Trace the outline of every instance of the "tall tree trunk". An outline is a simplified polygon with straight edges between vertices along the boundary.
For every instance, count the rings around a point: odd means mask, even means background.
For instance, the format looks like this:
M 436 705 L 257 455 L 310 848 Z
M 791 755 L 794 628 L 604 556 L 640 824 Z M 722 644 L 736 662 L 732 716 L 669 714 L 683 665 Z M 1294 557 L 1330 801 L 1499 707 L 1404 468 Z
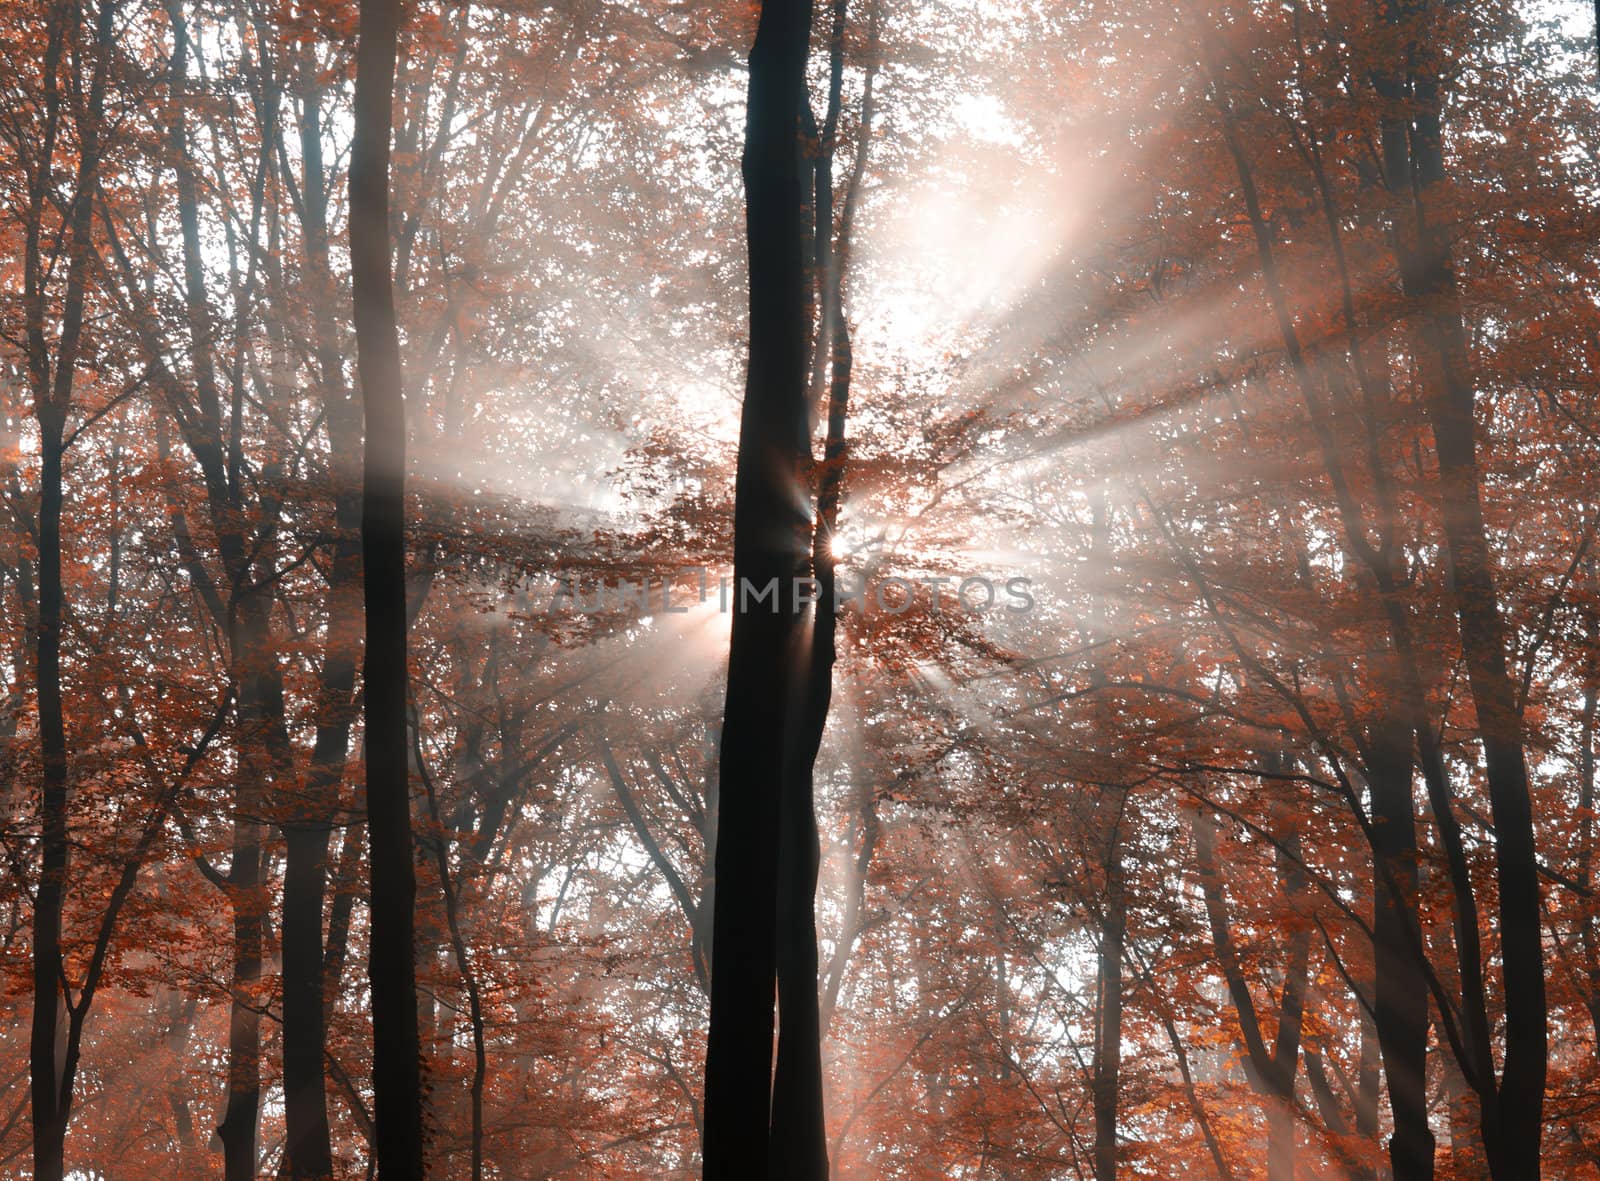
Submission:
M 235 795 L 231 863 L 225 886 L 233 916 L 235 946 L 230 994 L 228 1103 L 217 1132 L 224 1146 L 225 1181 L 253 1181 L 258 1175 L 257 1145 L 262 1086 L 260 1076 L 262 988 L 269 896 L 262 816 L 268 804 L 263 784 L 287 782 L 291 777 L 291 759 L 284 722 L 284 686 L 271 639 L 268 605 L 257 590 L 246 588 L 234 601 L 239 621 L 233 637 L 234 673 L 240 684 L 239 714 L 245 730 L 241 740 L 245 754 Z
M 1542 918 L 1522 714 L 1506 659 L 1506 630 L 1500 612 L 1484 514 L 1477 451 L 1474 383 L 1448 228 L 1429 217 L 1445 177 L 1436 50 L 1425 38 L 1436 29 L 1439 14 L 1430 0 L 1395 0 L 1388 9 L 1391 20 L 1412 25 L 1404 46 L 1404 69 L 1382 76 L 1384 173 L 1398 204 L 1393 235 L 1403 291 L 1412 306 L 1424 386 L 1423 399 L 1435 446 L 1443 529 L 1468 685 L 1475 709 L 1494 828 L 1505 1023 L 1503 1068 L 1497 1084 L 1488 1061 L 1473 1064 L 1482 1106 L 1484 1146 L 1496 1181 L 1533 1181 L 1540 1176 L 1540 1146 L 1548 1049 Z
M 79 52 L 64 56 L 65 41 L 82 16 L 73 4 L 52 6 L 43 65 L 45 125 L 30 187 L 24 252 L 26 337 L 29 384 L 40 435 L 35 675 L 41 767 L 40 798 L 40 871 L 33 909 L 32 1008 L 29 1059 L 34 1169 L 36 1181 L 61 1181 L 65 1170 L 65 1137 L 70 1114 L 70 1078 L 64 1080 L 60 1044 L 64 1016 L 62 931 L 69 848 L 68 788 L 69 773 L 61 675 L 61 639 L 65 599 L 62 581 L 63 458 L 68 443 L 65 436 L 81 342 L 92 249 L 92 211 L 100 167 L 100 127 L 114 11 L 110 0 L 102 0 L 95 25 L 89 93 L 78 123 L 78 167 L 66 227 L 68 265 L 54 365 L 45 329 L 48 271 L 43 261 L 44 224 L 61 110 L 58 75 L 64 60 L 81 63 Z
M 837 565 L 834 549 L 848 457 L 847 426 L 853 367 L 853 348 L 846 295 L 854 226 L 873 132 L 882 0 L 869 0 L 866 60 L 855 151 L 835 228 L 833 180 L 842 93 L 848 0 L 833 0 L 828 104 L 820 136 L 815 181 L 815 258 L 821 306 L 818 340 L 812 363 L 812 402 L 819 402 L 826 389 L 828 413 L 812 545 L 812 569 L 818 581 L 818 628 L 812 648 L 813 712 L 810 728 L 819 744 L 831 702 L 831 671 L 834 663 L 837 627 Z M 855 763 L 851 769 L 861 818 L 861 839 L 848 892 L 844 920 L 827 970 L 820 1005 L 820 1028 L 825 1031 L 832 1019 L 847 962 L 860 932 L 867 876 L 879 837 L 874 785 Z
M 750 312 L 749 356 L 736 475 L 734 522 L 734 603 L 719 777 L 711 1013 L 706 1066 L 704 1173 L 705 1181 L 756 1181 L 767 1176 L 771 1117 L 779 855 L 787 727 L 801 652 L 794 579 L 807 573 L 806 464 L 810 457 L 807 373 L 809 327 L 802 120 L 806 110 L 805 72 L 812 10 L 810 0 L 764 0 L 750 62 L 744 157 Z M 745 598 L 772 585 L 777 597 L 771 607 Z M 804 850 L 791 842 L 791 858 Z
M 811 567 L 817 594 L 809 645 L 801 654 L 800 686 L 789 728 L 787 766 L 784 777 L 779 860 L 779 909 L 777 963 L 779 1022 L 769 1162 L 772 1180 L 825 1181 L 828 1171 L 822 1068 L 815 893 L 821 856 L 814 804 L 815 767 L 831 706 L 838 622 L 834 544 L 842 498 L 853 352 L 844 299 L 844 270 L 848 255 L 848 223 L 840 228 L 840 249 L 835 249 L 833 165 L 842 94 L 847 0 L 833 0 L 827 109 L 819 136 L 813 176 L 814 254 L 822 314 L 813 353 L 812 382 L 827 377 L 827 408 L 824 452 L 817 481 L 817 509 L 811 537 Z M 846 201 L 847 215 L 855 199 L 870 126 L 867 111 Z
M 365 430 L 361 531 L 366 619 L 364 686 L 370 898 L 369 978 L 374 1038 L 373 1081 L 376 1156 L 380 1181 L 419 1181 L 424 1176 L 421 1065 L 414 955 L 414 876 L 407 732 L 407 635 L 404 514 L 406 431 L 397 320 L 392 281 L 389 224 L 389 161 L 400 6 L 397 0 L 360 0 L 350 184 L 349 238 L 357 351 Z
M 1390 401 L 1387 380 L 1375 374 L 1365 360 L 1337 211 L 1319 153 L 1310 156 L 1337 265 L 1350 362 L 1362 388 L 1379 544 L 1369 542 L 1366 514 L 1345 471 L 1346 460 L 1331 429 L 1329 410 L 1317 376 L 1304 350 L 1277 266 L 1273 229 L 1263 211 L 1246 148 L 1218 71 L 1213 70 L 1214 97 L 1221 113 L 1224 140 L 1235 163 L 1257 247 L 1267 297 L 1318 440 L 1343 527 L 1343 544 L 1355 570 L 1365 570 L 1381 601 L 1388 625 L 1390 653 L 1374 643 L 1368 664 L 1398 706 L 1397 719 L 1378 723 L 1371 738 L 1373 766 L 1368 768 L 1375 814 L 1372 831 L 1377 909 L 1376 1020 L 1388 1070 L 1395 1131 L 1390 1150 L 1397 1178 L 1432 1178 L 1433 1136 L 1427 1122 L 1424 1081 L 1427 1034 L 1425 975 L 1416 916 L 1415 822 L 1411 794 L 1413 736 L 1450 854 L 1457 854 L 1447 781 L 1428 719 L 1395 537 L 1395 501 L 1377 433 Z M 1456 929 L 1465 992 L 1477 977 L 1476 910 L 1469 877 L 1463 871 L 1454 877 L 1458 921 Z M 1403 733 L 1408 735 L 1404 749 L 1396 745 Z
M 292 782 L 293 753 L 286 729 L 283 677 L 273 648 L 270 606 L 266 590 L 255 581 L 258 541 L 247 532 L 240 467 L 227 440 L 214 356 L 216 331 L 206 288 L 197 179 L 186 128 L 187 69 L 191 38 L 183 3 L 170 0 L 165 7 L 174 33 L 168 80 L 175 97 L 168 136 L 175 167 L 193 397 L 192 412 L 165 363 L 159 343 L 147 336 L 145 346 L 153 366 L 160 371 L 186 444 L 201 468 L 210 516 L 229 589 L 225 608 L 214 587 L 207 599 L 229 639 L 231 671 L 239 687 L 242 760 L 234 798 L 234 827 L 229 874 L 223 884 L 233 915 L 235 941 L 230 992 L 228 1096 L 218 1135 L 223 1144 L 225 1181 L 253 1181 L 258 1172 L 257 1149 L 260 1100 L 261 985 L 268 904 L 261 820 L 270 797 L 268 785 Z M 191 571 L 198 582 L 209 580 L 197 561 Z
M 322 914 L 327 874 L 328 825 L 310 818 L 284 822 L 285 860 L 282 906 L 283 1079 L 285 1120 L 285 1175 L 298 1180 L 332 1176 L 331 1140 L 325 1091 L 324 1050 Z
M 321 92 L 315 60 L 308 50 L 301 62 L 301 183 L 304 245 L 311 290 L 315 352 L 327 427 L 334 502 L 334 540 L 328 576 L 326 636 L 318 690 L 316 732 L 306 797 L 286 801 L 283 903 L 283 1046 L 286 1175 L 299 1181 L 330 1177 L 333 1169 L 325 1074 L 326 1034 L 323 914 L 328 882 L 328 848 L 346 762 L 355 707 L 353 693 L 361 624 L 361 490 L 354 466 L 361 439 L 360 413 L 345 385 L 334 315 L 335 288 L 329 264 L 326 184 L 321 145 Z

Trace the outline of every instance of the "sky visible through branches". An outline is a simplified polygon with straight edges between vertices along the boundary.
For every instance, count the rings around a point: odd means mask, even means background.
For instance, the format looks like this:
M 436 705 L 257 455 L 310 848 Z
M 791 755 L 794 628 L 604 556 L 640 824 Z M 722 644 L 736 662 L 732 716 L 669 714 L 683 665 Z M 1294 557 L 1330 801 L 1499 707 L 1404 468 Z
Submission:
M 1419 0 L 827 0 L 447 0 L 3 0 L 0 31 L 0 1177 L 48 1181 L 352 1178 L 835 1181 L 1454 1181 L 1600 1178 L 1600 922 L 1596 766 L 1600 697 L 1600 92 L 1594 11 L 1580 4 Z M 374 1042 L 395 1012 L 417 1033 L 421 1090 L 396 1104 Z M 385 448 L 383 398 L 404 389 L 404 461 Z M 393 85 L 371 70 L 388 20 L 398 21 Z M 399 341 L 400 384 L 381 376 L 385 332 Z

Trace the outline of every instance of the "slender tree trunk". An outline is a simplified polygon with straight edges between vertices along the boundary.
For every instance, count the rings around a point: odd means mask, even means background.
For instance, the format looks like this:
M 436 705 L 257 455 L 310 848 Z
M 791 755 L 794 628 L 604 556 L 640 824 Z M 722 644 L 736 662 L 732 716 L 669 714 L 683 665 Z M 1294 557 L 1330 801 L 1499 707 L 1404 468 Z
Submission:
M 363 834 L 360 824 L 350 823 L 345 829 L 332 873 L 333 894 L 330 906 L 324 957 L 324 986 L 323 1003 L 325 1028 L 332 1020 L 341 986 L 348 951 L 350 931 L 356 903 L 361 889 L 360 859 Z
M 71 1109 L 71 1076 L 64 1076 L 60 1043 L 64 1021 L 62 926 L 69 857 L 68 760 L 61 676 L 61 647 L 64 606 L 61 527 L 65 493 L 63 470 L 66 419 L 72 402 L 89 278 L 93 203 L 100 170 L 100 131 L 114 8 L 104 0 L 96 17 L 89 93 L 78 123 L 78 166 L 67 220 L 68 262 L 59 336 L 53 366 L 45 328 L 47 270 L 43 265 L 44 220 L 60 113 L 59 78 L 65 41 L 81 14 L 65 4 L 52 8 L 44 57 L 45 126 L 29 195 L 24 253 L 26 345 L 30 386 L 40 437 L 35 674 L 41 766 L 40 797 L 40 870 L 32 918 L 32 1001 L 29 1059 L 35 1181 L 61 1181 L 65 1170 L 65 1139 Z M 81 61 L 75 48 L 69 60 Z
M 287 1175 L 297 1181 L 331 1177 L 333 1168 L 326 1087 L 326 970 L 323 937 L 323 914 L 328 882 L 328 848 L 348 751 L 355 706 L 353 695 L 361 626 L 361 492 L 355 464 L 361 441 L 360 413 L 345 385 L 333 311 L 335 290 L 328 259 L 327 193 L 321 146 L 321 93 L 315 61 L 308 52 L 301 65 L 301 209 L 313 309 L 314 343 L 325 410 L 334 500 L 334 540 L 328 577 L 326 638 L 317 700 L 317 726 L 306 798 L 286 801 L 283 906 L 283 1044 Z
M 257 1134 L 260 1099 L 260 1005 L 266 899 L 262 876 L 261 825 L 248 815 L 235 816 L 227 890 L 233 916 L 234 940 L 228 1044 L 228 1097 L 225 1112 L 217 1130 L 223 1146 L 225 1181 L 254 1181 L 257 1176 Z M 253 804 L 240 794 L 235 805 L 242 813 Z M 249 708 L 241 701 L 241 713 Z
M 1092 1076 L 1092 1095 L 1095 1121 L 1094 1164 L 1096 1181 L 1114 1181 L 1117 1171 L 1117 1120 L 1120 1086 L 1120 1067 L 1123 1022 L 1122 971 L 1127 919 L 1126 895 L 1122 869 L 1119 826 L 1115 827 L 1106 862 L 1104 909 L 1101 922 L 1097 980 L 1097 1017 Z
M 369 978 L 374 1036 L 373 1081 L 376 1156 L 380 1181 L 420 1181 L 424 1177 L 421 1063 L 414 956 L 414 878 L 407 730 L 407 638 L 404 513 L 406 430 L 398 333 L 392 281 L 389 224 L 389 161 L 400 6 L 396 0 L 360 0 L 353 133 L 350 167 L 350 246 L 357 352 L 366 433 L 361 528 L 366 619 L 364 688 L 370 892 Z
M 844 268 L 848 253 L 847 225 L 841 233 L 843 249 L 834 250 L 833 159 L 842 92 L 847 0 L 833 0 L 828 107 L 817 145 L 813 187 L 814 251 L 823 312 L 814 352 L 813 383 L 827 376 L 827 427 L 817 487 L 817 513 L 812 531 L 811 564 L 817 595 L 809 644 L 800 654 L 802 682 L 790 726 L 780 837 L 778 951 L 779 1026 L 769 1173 L 773 1181 L 826 1181 L 828 1170 L 821 1053 L 822 1020 L 818 994 L 818 960 L 815 896 L 820 856 L 814 801 L 815 766 L 831 706 L 838 622 L 834 544 L 842 498 L 853 352 L 844 302 Z M 859 169 L 849 183 L 852 196 L 859 184 Z M 867 149 L 864 138 L 857 150 L 858 164 Z
M 264 785 L 291 778 L 290 755 L 284 723 L 284 689 L 276 656 L 272 650 L 268 605 L 258 593 L 248 589 L 235 600 L 238 622 L 233 639 L 235 673 L 240 685 L 239 713 L 246 731 L 241 740 L 246 753 L 235 794 L 232 851 L 226 889 L 233 915 L 235 940 L 229 1029 L 228 1102 L 218 1133 L 224 1145 L 225 1181 L 255 1181 L 258 1175 L 257 1146 L 262 1086 L 260 1081 L 262 985 L 269 897 L 262 817 L 268 801 Z M 236 534 L 232 543 L 243 543 Z
M 191 38 L 183 3 L 171 0 L 165 6 L 174 33 L 168 80 L 176 97 L 167 136 L 175 163 L 185 300 L 196 413 L 175 413 L 187 445 L 202 470 L 210 517 L 229 586 L 227 607 L 216 622 L 228 631 L 232 672 L 239 686 L 242 768 L 234 798 L 234 826 L 230 868 L 225 887 L 233 917 L 235 940 L 230 996 L 228 1098 L 217 1132 L 223 1146 L 225 1181 L 254 1181 L 258 1172 L 257 1149 L 260 1101 L 261 987 L 268 902 L 261 819 L 269 799 L 268 785 L 291 781 L 293 757 L 285 723 L 284 686 L 273 647 L 269 600 L 254 582 L 255 540 L 246 534 L 239 466 L 231 462 L 213 353 L 217 338 L 207 291 L 202 250 L 198 184 L 186 130 L 187 67 Z M 153 362 L 164 369 L 159 344 L 146 342 Z M 169 392 L 176 392 L 176 380 L 168 373 Z
M 1193 826 L 1202 890 L 1216 955 L 1239 1023 L 1245 1051 L 1247 1074 L 1253 1088 L 1262 1098 L 1267 1120 L 1267 1181 L 1293 1181 L 1296 1153 L 1294 1118 L 1295 1090 L 1308 980 L 1309 933 L 1302 919 L 1288 938 L 1284 978 L 1279 998 L 1277 1029 L 1269 1045 L 1234 942 L 1215 845 L 1216 821 L 1207 811 L 1196 814 Z M 1284 903 L 1298 911 L 1306 886 L 1305 870 L 1299 862 L 1299 834 L 1286 805 L 1280 803 L 1274 810 L 1287 835 L 1278 854 L 1278 874 Z M 1268 772 L 1288 771 L 1291 761 L 1276 753 L 1263 762 Z
M 727 691 L 720 754 L 711 1009 L 706 1068 L 704 1171 L 705 1181 L 760 1181 L 768 1176 L 779 893 L 777 874 L 788 746 L 785 739 L 801 648 L 794 580 L 807 573 L 807 523 L 803 505 L 809 447 L 807 376 L 809 319 L 806 277 L 802 121 L 806 106 L 805 74 L 811 18 L 810 0 L 764 0 L 750 62 L 744 160 L 749 267 L 750 345 L 736 476 L 734 523 L 734 596 Z M 745 590 L 764 591 L 771 584 L 777 599 L 772 605 L 746 601 Z M 790 859 L 804 854 L 803 844 L 790 841 Z
M 64 889 L 68 863 L 67 760 L 60 677 L 60 644 L 63 597 L 61 580 L 62 436 L 60 416 L 41 414 L 41 451 L 38 564 L 38 618 L 36 678 L 42 763 L 41 816 L 41 870 L 33 918 L 33 1007 L 30 1048 L 34 1134 L 34 1175 L 42 1181 L 61 1181 L 64 1171 L 64 1143 L 67 1115 L 59 1088 L 58 1029 L 61 1024 L 62 920 Z
M 819 278 L 821 313 L 812 369 L 812 401 L 817 401 L 826 388 L 828 409 L 823 461 L 819 479 L 818 508 L 812 542 L 812 568 L 818 582 L 817 632 L 814 637 L 811 670 L 814 709 L 811 727 L 818 745 L 831 703 L 831 673 L 835 660 L 837 624 L 837 564 L 833 550 L 848 458 L 847 426 L 853 367 L 853 346 L 847 306 L 847 283 L 854 228 L 872 138 L 881 22 L 881 0 L 870 0 L 867 30 L 867 50 L 855 152 L 835 229 L 833 179 L 842 92 L 848 1 L 833 0 L 828 105 L 821 134 L 815 179 L 815 262 Z M 839 938 L 826 971 L 820 1007 L 820 1028 L 825 1032 L 832 1019 L 848 959 L 861 930 L 867 876 L 879 837 L 874 784 L 851 766 L 861 819 L 861 836 Z

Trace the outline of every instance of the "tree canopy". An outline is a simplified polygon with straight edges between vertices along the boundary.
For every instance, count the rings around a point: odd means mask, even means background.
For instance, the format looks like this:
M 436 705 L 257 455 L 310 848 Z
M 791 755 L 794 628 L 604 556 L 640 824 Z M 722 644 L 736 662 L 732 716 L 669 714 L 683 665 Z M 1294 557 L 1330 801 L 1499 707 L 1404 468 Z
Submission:
M 0 109 L 0 1175 L 39 1180 L 364 1177 L 918 1181 L 1157 1178 L 1511 1181 L 1600 1177 L 1600 803 L 1600 125 L 1592 14 L 1572 6 L 1429 0 L 1183 0 L 1176 4 L 970 0 L 449 0 L 433 7 L 390 0 L 5 0 Z

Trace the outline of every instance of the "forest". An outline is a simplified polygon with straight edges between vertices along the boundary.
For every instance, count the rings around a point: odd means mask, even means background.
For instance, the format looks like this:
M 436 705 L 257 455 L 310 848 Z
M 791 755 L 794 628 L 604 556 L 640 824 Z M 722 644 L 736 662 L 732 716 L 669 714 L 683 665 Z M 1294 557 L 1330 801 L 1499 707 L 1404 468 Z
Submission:
M 46 1181 L 621 1181 L 1577 1181 L 1600 1178 L 1600 121 L 1595 11 L 1551 0 L 0 0 L 0 1177 Z

